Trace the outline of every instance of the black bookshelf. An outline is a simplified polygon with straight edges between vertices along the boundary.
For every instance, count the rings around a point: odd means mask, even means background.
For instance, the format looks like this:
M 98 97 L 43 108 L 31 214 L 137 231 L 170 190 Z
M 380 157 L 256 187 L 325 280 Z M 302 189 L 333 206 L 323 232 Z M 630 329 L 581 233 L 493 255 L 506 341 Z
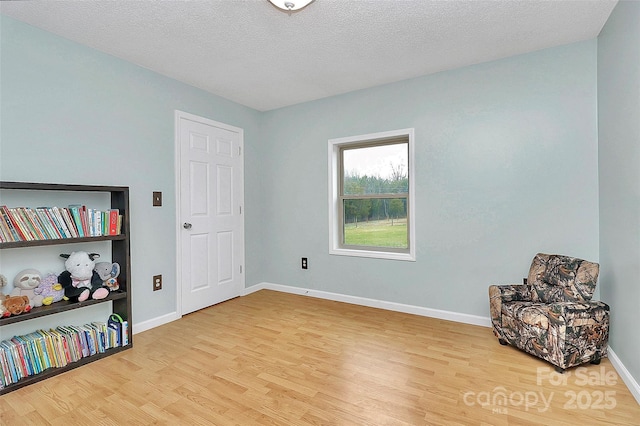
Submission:
M 83 358 L 62 368 L 50 368 L 36 375 L 27 377 L 0 390 L 0 395 L 97 360 L 132 347 L 131 293 L 130 232 L 129 187 L 123 186 L 86 185 L 0 181 L 0 191 L 9 191 L 13 190 L 106 193 L 110 194 L 110 209 L 118 209 L 122 217 L 121 234 L 89 237 L 6 242 L 0 243 L 0 250 L 95 242 L 100 241 L 111 241 L 112 262 L 119 262 L 121 269 L 118 279 L 119 291 L 111 292 L 107 298 L 99 300 L 87 300 L 83 302 L 60 301 L 47 306 L 33 308 L 30 312 L 15 316 L 0 319 L 0 327 L 21 322 L 53 315 L 77 309 L 108 302 L 112 302 L 112 312 L 119 315 L 129 323 L 128 332 L 128 345 L 118 348 L 110 349 L 103 353 Z

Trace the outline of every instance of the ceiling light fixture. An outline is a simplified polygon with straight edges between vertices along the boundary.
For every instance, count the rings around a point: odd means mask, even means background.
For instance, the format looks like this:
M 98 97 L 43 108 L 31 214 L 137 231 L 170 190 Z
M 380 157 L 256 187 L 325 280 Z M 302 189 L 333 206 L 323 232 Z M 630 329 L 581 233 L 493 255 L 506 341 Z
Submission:
M 314 1 L 316 0 L 268 0 L 271 3 L 276 7 L 291 14 L 293 12 L 298 11 L 304 8 Z

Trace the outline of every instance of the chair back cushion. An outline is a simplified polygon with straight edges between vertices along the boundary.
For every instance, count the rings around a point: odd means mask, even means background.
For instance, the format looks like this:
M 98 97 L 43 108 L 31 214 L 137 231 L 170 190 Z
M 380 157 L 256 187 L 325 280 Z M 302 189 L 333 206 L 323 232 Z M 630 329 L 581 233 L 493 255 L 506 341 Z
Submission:
M 590 300 L 596 287 L 599 271 L 599 264 L 567 256 L 538 253 L 532 261 L 527 282 L 531 289 L 532 300 L 545 303 L 564 302 L 581 302 Z

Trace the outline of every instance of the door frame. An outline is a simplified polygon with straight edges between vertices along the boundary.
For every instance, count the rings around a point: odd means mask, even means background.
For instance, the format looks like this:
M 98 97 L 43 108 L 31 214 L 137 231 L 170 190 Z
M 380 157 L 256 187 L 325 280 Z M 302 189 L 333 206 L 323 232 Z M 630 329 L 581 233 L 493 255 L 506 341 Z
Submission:
M 244 213 L 244 130 L 240 128 L 182 111 L 175 110 L 174 138 L 175 162 L 174 172 L 175 176 L 175 214 L 176 220 L 175 224 L 176 240 L 176 308 L 177 318 L 182 318 L 182 288 L 183 282 L 181 233 L 182 228 L 181 223 L 181 181 L 180 177 L 181 165 L 180 132 L 180 120 L 185 119 L 235 132 L 239 134 L 240 159 L 242 168 L 240 181 L 238 187 L 240 188 L 239 203 L 241 207 L 242 237 L 241 263 L 242 271 L 239 275 L 240 280 L 238 296 L 242 295 L 245 287 L 245 250 L 246 246 L 244 232 L 245 228 Z

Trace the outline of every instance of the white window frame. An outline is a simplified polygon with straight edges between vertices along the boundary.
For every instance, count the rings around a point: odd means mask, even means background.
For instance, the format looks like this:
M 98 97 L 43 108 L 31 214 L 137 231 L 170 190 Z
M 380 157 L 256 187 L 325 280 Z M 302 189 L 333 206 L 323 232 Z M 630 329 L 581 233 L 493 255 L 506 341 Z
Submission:
M 415 249 L 416 245 L 415 234 L 416 225 L 415 204 L 415 173 L 414 150 L 414 128 L 396 130 L 328 140 L 329 216 L 329 253 L 333 255 L 353 256 L 408 261 L 415 261 Z M 399 253 L 396 248 L 387 250 L 383 247 L 361 248 L 353 248 L 343 247 L 340 237 L 340 229 L 342 222 L 340 195 L 341 165 L 341 149 L 347 147 L 363 147 L 369 144 L 374 145 L 383 144 L 387 141 L 397 140 L 402 137 L 406 137 L 408 141 L 408 179 L 409 183 L 407 205 L 408 249 Z

